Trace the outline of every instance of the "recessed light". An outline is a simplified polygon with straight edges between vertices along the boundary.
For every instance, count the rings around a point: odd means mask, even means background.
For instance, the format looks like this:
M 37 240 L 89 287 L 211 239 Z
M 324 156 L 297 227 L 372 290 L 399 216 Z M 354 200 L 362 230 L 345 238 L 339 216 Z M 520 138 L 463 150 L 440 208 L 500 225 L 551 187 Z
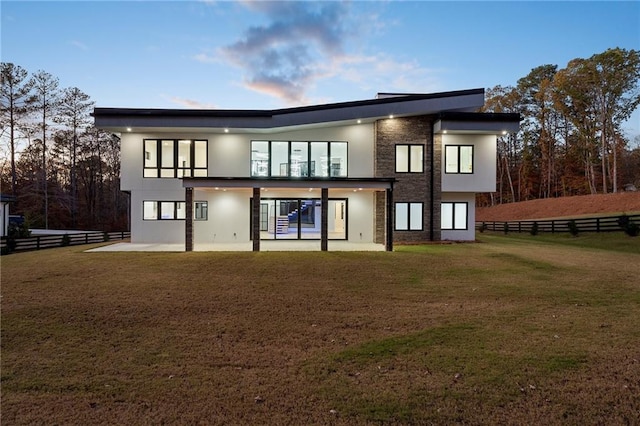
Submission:
M 506 135 L 507 133 L 506 129 L 505 131 L 504 129 L 502 132 L 502 135 Z
M 443 134 L 447 134 L 447 130 L 443 130 Z
M 130 127 L 128 127 L 126 128 L 127 132 L 131 132 L 132 130 L 132 128 Z
M 358 119 L 357 122 L 359 124 L 361 124 L 362 120 L 360 119 Z
M 394 115 L 392 114 L 388 116 L 390 117 L 388 118 L 393 119 L 394 117 Z
M 225 133 L 228 133 L 229 131 L 228 127 L 227 129 L 226 127 L 224 130 Z

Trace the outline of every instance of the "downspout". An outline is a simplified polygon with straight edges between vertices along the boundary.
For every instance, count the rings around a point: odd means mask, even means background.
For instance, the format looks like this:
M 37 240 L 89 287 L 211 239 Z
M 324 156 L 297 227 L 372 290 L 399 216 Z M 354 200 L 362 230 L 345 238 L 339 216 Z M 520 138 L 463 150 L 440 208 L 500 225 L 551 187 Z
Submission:
M 429 185 L 430 203 L 429 237 L 430 241 L 434 241 L 434 213 L 435 209 L 434 196 L 434 178 L 435 174 L 434 167 L 434 151 L 435 147 L 434 132 L 434 125 L 435 121 L 432 121 L 430 128 L 430 136 L 431 146 L 429 151 L 430 171 L 429 179 L 430 179 Z

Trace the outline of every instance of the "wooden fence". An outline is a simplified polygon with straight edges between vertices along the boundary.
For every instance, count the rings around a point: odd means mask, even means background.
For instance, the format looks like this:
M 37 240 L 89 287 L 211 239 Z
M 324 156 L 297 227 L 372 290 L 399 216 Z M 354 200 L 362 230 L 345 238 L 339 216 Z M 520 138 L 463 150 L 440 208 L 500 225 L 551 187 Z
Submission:
M 121 240 L 130 238 L 130 231 L 121 231 L 117 232 L 101 232 L 79 233 L 74 233 L 58 235 L 40 235 L 27 238 L 18 238 L 14 240 L 15 246 L 10 250 L 8 237 L 2 237 L 0 240 L 0 247 L 3 254 L 15 251 L 23 251 L 38 250 L 57 247 L 86 244 L 110 241 L 113 240 Z
M 507 232 L 528 233 L 532 233 L 532 229 L 537 226 L 537 233 L 559 233 L 570 232 L 570 222 L 575 223 L 577 232 L 607 232 L 622 231 L 619 221 L 622 215 L 615 216 L 578 218 L 573 219 L 569 218 L 564 219 L 544 220 L 508 221 L 490 221 L 476 222 L 476 230 L 483 230 L 504 232 L 506 227 Z M 630 222 L 640 225 L 640 214 L 626 215 Z

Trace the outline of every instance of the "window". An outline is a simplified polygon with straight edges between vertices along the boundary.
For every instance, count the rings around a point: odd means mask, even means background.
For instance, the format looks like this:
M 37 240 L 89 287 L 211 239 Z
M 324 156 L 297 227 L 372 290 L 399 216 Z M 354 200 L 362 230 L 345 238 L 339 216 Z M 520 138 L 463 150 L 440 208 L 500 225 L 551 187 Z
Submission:
M 207 140 L 202 140 L 144 139 L 144 167 L 143 176 L 153 178 L 173 178 L 207 176 Z
M 443 202 L 441 205 L 441 230 L 467 230 L 467 217 L 468 203 L 464 202 Z
M 469 174 L 473 172 L 473 145 L 447 145 L 445 148 L 445 173 Z
M 143 220 L 184 220 L 186 217 L 186 203 L 181 201 L 143 201 Z
M 396 172 L 401 173 L 423 173 L 423 155 L 424 149 L 423 145 L 396 145 Z
M 195 201 L 194 204 L 194 220 L 207 220 L 208 218 L 208 203 L 205 201 Z
M 408 203 L 405 202 L 401 203 L 395 203 L 395 230 L 401 231 L 402 230 L 415 230 L 419 231 L 423 230 L 423 203 Z
M 347 142 L 332 142 L 278 141 L 251 141 L 251 177 L 347 177 L 347 157 L 348 149 Z

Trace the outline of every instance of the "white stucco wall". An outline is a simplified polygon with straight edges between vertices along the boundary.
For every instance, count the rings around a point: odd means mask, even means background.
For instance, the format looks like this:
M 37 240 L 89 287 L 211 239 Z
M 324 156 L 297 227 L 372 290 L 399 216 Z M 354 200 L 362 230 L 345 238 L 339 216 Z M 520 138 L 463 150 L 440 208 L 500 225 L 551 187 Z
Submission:
M 194 221 L 194 243 L 222 243 L 245 242 L 250 241 L 250 200 L 252 196 L 252 189 L 229 189 L 225 191 L 221 189 L 194 189 L 194 201 L 208 201 L 208 221 Z M 372 192 L 368 191 L 338 190 L 329 190 L 329 198 L 347 198 L 347 239 L 352 242 L 372 243 L 374 238 L 374 197 Z M 262 199 L 311 198 L 319 199 L 321 194 L 319 189 L 310 190 L 285 190 L 271 189 L 261 193 Z M 182 234 L 180 242 L 185 241 Z M 181 229 L 184 235 L 184 224 Z
M 208 177 L 250 177 L 251 140 L 309 141 L 348 141 L 348 177 L 373 177 L 374 147 L 374 124 L 354 125 L 266 134 L 160 133 L 127 133 L 121 135 L 121 190 L 131 191 L 131 221 L 132 243 L 184 243 L 184 221 L 144 221 L 142 217 L 143 201 L 184 201 L 185 193 L 180 179 L 158 178 L 143 178 L 143 139 L 208 139 Z M 252 192 L 247 189 L 222 192 L 197 190 L 193 200 L 208 201 L 209 221 L 194 221 L 194 242 L 234 242 L 249 241 L 249 200 Z M 366 218 L 349 220 L 349 238 L 366 241 L 373 241 L 373 199 L 371 195 Z M 310 197 L 307 191 L 294 192 L 287 191 L 279 193 L 271 192 L 268 197 Z M 349 204 L 349 212 L 362 210 L 363 195 L 353 196 L 354 202 Z
M 126 133 L 121 136 L 121 189 L 131 191 L 145 188 L 157 190 L 181 187 L 180 181 L 171 179 L 143 178 L 143 140 L 148 138 L 185 139 L 208 139 L 208 177 L 250 177 L 251 140 L 308 141 L 348 141 L 348 176 L 354 178 L 374 176 L 374 129 L 373 124 L 354 125 L 277 133 L 232 134 L 196 133 L 183 134 L 171 133 Z
M 442 202 L 468 202 L 467 230 L 441 230 L 441 240 L 458 241 L 475 241 L 475 193 L 464 193 L 460 192 L 452 193 L 446 193 L 442 192 Z
M 206 189 L 194 189 L 194 201 L 208 201 L 208 219 L 204 221 L 194 219 L 194 243 L 230 243 L 250 241 L 250 200 L 252 193 L 251 189 L 220 190 Z
M 347 224 L 348 230 L 348 241 L 356 243 L 373 243 L 374 239 L 374 219 L 375 205 L 373 192 L 367 191 L 355 191 L 329 190 L 329 198 L 348 198 L 348 220 Z
M 184 243 L 185 239 L 185 220 L 143 220 L 143 201 L 184 201 L 185 197 L 185 193 L 184 189 L 180 188 L 177 190 L 140 190 L 131 192 L 131 243 Z
M 452 135 L 446 134 L 441 136 L 443 141 L 442 156 L 442 192 L 491 192 L 495 191 L 496 183 L 496 167 L 497 139 L 495 135 L 464 135 L 456 134 Z M 469 174 L 447 174 L 444 169 L 445 161 L 445 145 L 474 145 L 474 162 L 473 173 Z

